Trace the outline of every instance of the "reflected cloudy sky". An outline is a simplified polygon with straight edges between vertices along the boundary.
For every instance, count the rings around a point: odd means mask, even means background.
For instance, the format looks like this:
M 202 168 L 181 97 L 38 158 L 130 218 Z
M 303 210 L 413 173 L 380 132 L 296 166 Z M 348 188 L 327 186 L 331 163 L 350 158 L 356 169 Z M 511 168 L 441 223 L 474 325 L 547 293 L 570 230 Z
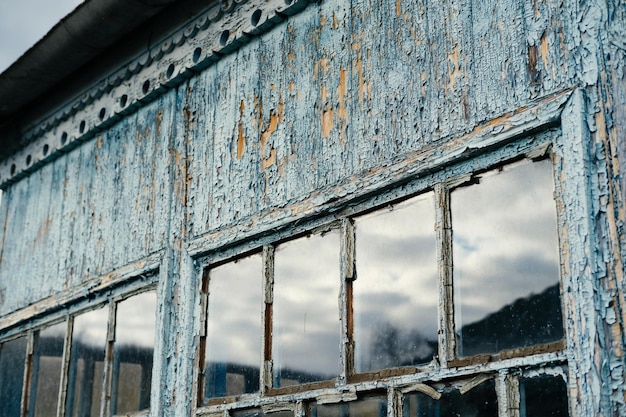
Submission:
M 425 344 L 425 339 L 437 342 L 438 277 L 437 273 L 434 198 L 431 192 L 396 205 L 391 210 L 387 208 L 356 219 L 356 254 L 357 278 L 354 284 L 355 337 L 356 341 L 356 368 L 358 372 L 363 372 L 404 365 L 413 364 L 417 356 L 428 362 L 435 352 Z
M 477 321 L 519 298 L 538 293 L 559 282 L 558 246 L 556 232 L 556 211 L 553 196 L 552 164 L 548 159 L 537 162 L 524 162 L 509 166 L 505 170 L 488 172 L 480 180 L 480 184 L 454 190 L 451 195 L 453 238 L 454 275 L 457 327 Z
M 259 367 L 261 362 L 261 335 L 262 323 L 261 316 L 263 305 L 262 257 L 260 253 L 243 259 L 220 266 L 210 271 L 207 340 L 207 363 L 219 362 L 253 366 Z
M 552 164 L 547 161 L 515 163 L 502 170 L 481 174 L 480 183 L 453 190 L 451 196 L 452 209 L 454 272 L 457 331 L 464 325 L 478 321 L 520 298 L 539 293 L 558 282 L 558 251 L 553 194 Z M 434 197 L 430 192 L 355 219 L 356 233 L 357 278 L 354 284 L 354 304 L 357 371 L 362 372 L 429 361 L 436 352 L 437 333 L 438 275 L 436 252 Z M 335 375 L 339 372 L 340 344 L 339 296 L 340 284 L 340 233 L 335 232 L 298 239 L 278 246 L 275 257 L 273 352 L 275 370 L 289 369 Z M 262 261 L 260 254 L 250 258 L 222 266 L 213 271 L 209 287 L 209 358 L 213 360 L 257 366 L 261 353 Z M 382 343 L 389 343 L 389 352 L 381 352 Z
M 129 345 L 141 347 L 154 347 L 156 314 L 156 291 L 148 291 L 129 298 L 119 303 L 117 307 L 116 330 L 116 345 Z
M 274 306 L 273 348 L 275 370 L 280 371 L 282 367 L 319 374 L 338 375 L 339 371 L 340 335 L 339 295 L 340 291 L 339 255 L 340 251 L 339 231 L 334 231 L 326 234 L 302 238 L 282 245 L 277 248 L 275 257 Z
M 56 23 L 80 4 L 83 0 L 1 0 L 0 5 L 0 73 L 5 70 L 25 52 L 47 33 Z
M 156 311 L 156 291 L 148 291 L 129 298 L 119 303 L 117 308 L 116 329 L 116 343 L 144 347 L 150 347 L 154 346 Z M 107 306 L 75 316 L 73 340 L 94 347 L 104 347 L 106 342 L 106 335 L 109 310 Z
M 79 343 L 93 347 L 100 347 L 104 348 L 106 340 L 106 335 L 108 319 L 108 308 L 103 307 L 99 309 L 87 312 L 76 316 L 74 320 L 73 337 L 73 343 Z

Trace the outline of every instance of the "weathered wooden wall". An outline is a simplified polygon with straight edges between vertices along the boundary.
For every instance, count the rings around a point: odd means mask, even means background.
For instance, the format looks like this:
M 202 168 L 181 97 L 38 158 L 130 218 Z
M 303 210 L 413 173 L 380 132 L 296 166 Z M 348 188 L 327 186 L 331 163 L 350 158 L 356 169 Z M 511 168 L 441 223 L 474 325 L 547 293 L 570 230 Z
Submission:
M 195 328 L 197 271 L 186 252 L 186 244 L 214 238 L 215 232 L 230 228 L 248 231 L 263 230 L 303 207 L 296 205 L 317 192 L 367 172 L 379 171 L 384 179 L 385 168 L 416 153 L 433 149 L 533 100 L 576 87 L 584 89 L 597 171 L 588 174 L 598 177 L 597 226 L 601 265 L 595 292 L 597 334 L 588 336 L 605 354 L 595 370 L 612 381 L 601 388 L 598 415 L 625 409 L 624 360 L 626 305 L 624 301 L 624 210 L 626 166 L 619 163 L 626 155 L 626 84 L 624 72 L 625 4 L 619 1 L 501 0 L 326 0 L 313 4 L 265 34 L 251 41 L 112 125 L 54 161 L 8 187 L 3 195 L 0 223 L 4 227 L 0 265 L 0 317 L 157 253 L 162 254 L 159 325 L 165 334 L 156 349 L 166 358 L 155 370 L 164 393 L 154 412 L 171 405 L 182 416 L 192 406 L 181 400 L 190 389 Z

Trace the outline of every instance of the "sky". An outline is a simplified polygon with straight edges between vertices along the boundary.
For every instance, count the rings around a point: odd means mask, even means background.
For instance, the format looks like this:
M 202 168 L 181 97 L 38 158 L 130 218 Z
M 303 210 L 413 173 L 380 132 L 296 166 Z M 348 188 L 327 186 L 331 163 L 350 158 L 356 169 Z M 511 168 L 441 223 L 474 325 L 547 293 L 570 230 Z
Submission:
M 3 72 L 25 52 L 39 40 L 58 22 L 78 6 L 83 0 L 0 0 L 0 72 Z

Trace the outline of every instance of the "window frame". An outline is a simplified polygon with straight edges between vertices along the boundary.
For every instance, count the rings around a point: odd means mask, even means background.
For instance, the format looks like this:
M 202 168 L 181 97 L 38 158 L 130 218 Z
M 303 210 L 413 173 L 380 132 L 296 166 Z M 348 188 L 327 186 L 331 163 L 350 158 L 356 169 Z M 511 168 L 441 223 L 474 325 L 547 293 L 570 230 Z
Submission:
M 346 302 L 346 293 L 351 291 L 346 283 L 353 274 L 354 257 L 341 249 L 341 280 L 342 372 L 328 385 L 298 386 L 289 390 L 261 388 L 260 394 L 218 398 L 202 406 L 202 391 L 197 392 L 196 415 L 214 415 L 261 405 L 273 408 L 293 408 L 296 417 L 303 416 L 306 403 L 328 395 L 342 397 L 342 392 L 366 392 L 375 389 L 387 389 L 390 403 L 412 386 L 452 378 L 459 381 L 489 374 L 496 379 L 500 416 L 514 408 L 515 394 L 509 392 L 515 384 L 507 382 L 509 377 L 523 368 L 539 374 L 550 368 L 565 376 L 569 388 L 577 380 L 578 364 L 572 359 L 585 353 L 575 349 L 572 340 L 579 330 L 571 323 L 572 307 L 562 295 L 572 288 L 574 282 L 591 273 L 573 265 L 584 259 L 584 251 L 572 251 L 570 246 L 563 243 L 568 230 L 573 230 L 573 219 L 581 216 L 569 208 L 575 205 L 575 195 L 571 192 L 576 186 L 576 179 L 583 179 L 584 198 L 590 198 L 589 180 L 584 178 L 589 166 L 588 128 L 581 116 L 585 104 L 583 92 L 568 90 L 546 98 L 516 112 L 504 116 L 446 145 L 446 153 L 429 149 L 430 154 L 413 156 L 414 161 L 427 160 L 421 167 L 402 162 L 390 168 L 395 181 L 382 183 L 377 175 L 362 181 L 367 185 L 357 193 L 333 200 L 290 219 L 286 212 L 283 218 L 273 213 L 272 221 L 266 222 L 265 232 L 243 233 L 241 228 L 221 230 L 190 243 L 189 250 L 201 274 L 205 274 L 214 262 L 222 263 L 237 259 L 242 254 L 260 250 L 267 251 L 277 242 L 310 232 L 325 225 L 341 223 L 342 232 L 341 247 L 354 247 L 353 239 L 348 238 L 352 217 L 372 211 L 379 207 L 432 190 L 443 205 L 449 208 L 449 191 L 477 173 L 523 158 L 535 159 L 548 157 L 552 160 L 560 266 L 559 281 L 564 330 L 562 339 L 556 342 L 509 350 L 493 354 L 457 357 L 456 353 L 453 320 L 453 303 L 441 303 L 440 325 L 439 364 L 407 369 L 396 368 L 365 374 L 355 374 L 350 364 L 353 360 L 354 346 L 351 330 L 350 303 Z M 445 242 L 437 249 L 442 253 L 451 249 L 449 210 L 437 210 L 438 242 Z M 438 254 L 441 264 L 440 283 L 453 279 L 450 268 Z M 568 398 L 569 412 L 574 416 L 577 408 L 574 398 Z M 453 295 L 445 292 L 446 285 L 440 285 L 442 299 L 453 299 Z M 563 161 L 567 161 L 568 179 L 562 180 Z M 200 366 L 196 366 L 196 387 L 200 385 Z M 201 315 L 205 313 L 207 300 L 203 299 Z M 267 364 L 264 363 L 260 374 L 267 374 Z M 201 340 L 203 329 L 206 323 L 200 325 Z M 565 143 L 573 140 L 574 146 Z M 582 157 L 582 164 L 575 164 Z
M 69 396 L 69 372 L 72 350 L 73 330 L 75 318 L 81 315 L 102 308 L 107 309 L 107 326 L 104 349 L 104 359 L 103 380 L 101 381 L 100 416 L 111 417 L 115 416 L 110 412 L 113 399 L 111 395 L 113 376 L 113 363 L 114 359 L 113 350 L 115 341 L 116 317 L 116 310 L 119 303 L 136 295 L 152 291 L 157 295 L 158 270 L 151 270 L 139 276 L 127 278 L 127 282 L 119 287 L 115 286 L 79 299 L 62 306 L 59 310 L 33 318 L 9 330 L 0 341 L 0 346 L 9 341 L 25 336 L 27 343 L 20 411 L 20 417 L 25 417 L 33 415 L 35 405 L 32 396 L 37 387 L 33 384 L 33 377 L 35 354 L 35 345 L 41 331 L 54 325 L 65 323 L 65 336 L 63 346 L 61 375 L 58 396 L 56 417 L 67 417 L 67 403 Z M 150 410 L 146 409 L 132 413 L 138 416 L 147 416 Z

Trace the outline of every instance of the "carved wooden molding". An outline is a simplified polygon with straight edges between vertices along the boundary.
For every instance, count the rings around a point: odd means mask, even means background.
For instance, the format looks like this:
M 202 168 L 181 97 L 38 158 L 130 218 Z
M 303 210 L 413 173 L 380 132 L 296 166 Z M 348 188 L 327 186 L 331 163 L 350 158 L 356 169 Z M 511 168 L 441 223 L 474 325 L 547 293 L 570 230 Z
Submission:
M 91 138 L 95 133 L 155 99 L 170 89 L 182 84 L 187 78 L 220 60 L 223 56 L 236 50 L 252 38 L 266 32 L 274 26 L 302 10 L 316 0 L 221 0 L 191 22 L 94 85 L 71 102 L 23 134 L 22 140 L 30 144 L 0 163 L 0 188 L 3 188 L 56 159 L 63 153 L 77 146 L 80 142 Z

